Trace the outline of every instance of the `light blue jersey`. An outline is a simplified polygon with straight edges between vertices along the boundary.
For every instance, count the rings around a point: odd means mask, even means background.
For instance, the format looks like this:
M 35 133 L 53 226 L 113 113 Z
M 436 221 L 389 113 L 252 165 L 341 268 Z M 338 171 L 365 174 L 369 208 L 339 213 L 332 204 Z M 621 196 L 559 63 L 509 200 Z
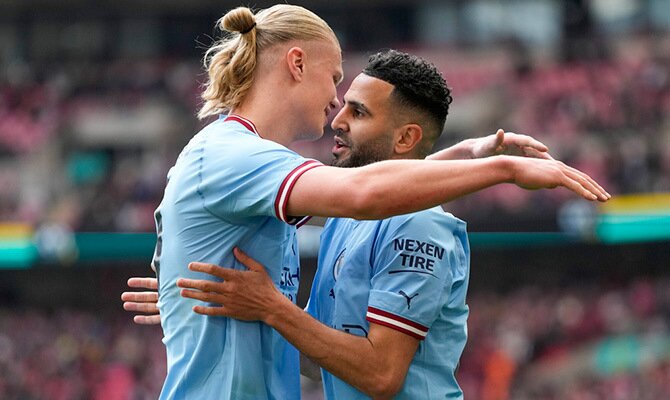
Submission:
M 469 277 L 469 246 L 464 222 L 437 208 L 377 221 L 360 221 L 342 218 L 329 219 L 322 233 L 318 269 L 314 279 L 307 311 L 323 323 L 336 329 L 360 336 L 367 336 L 370 322 L 390 327 L 420 340 L 420 345 L 409 368 L 404 384 L 396 399 L 461 399 L 463 394 L 455 379 L 455 372 L 467 338 L 466 322 L 468 314 L 466 295 Z M 326 399 L 367 399 L 368 397 L 353 387 L 322 369 L 323 384 Z
M 160 399 L 232 399 L 236 400 L 299 399 L 300 395 L 298 352 L 276 331 L 261 322 L 245 322 L 227 318 L 202 316 L 193 312 L 192 307 L 200 302 L 180 297 L 176 282 L 177 278 L 214 279 L 209 275 L 191 272 L 187 268 L 189 262 L 198 261 L 239 269 L 247 269 L 233 259 L 232 248 L 236 246 L 270 268 L 268 272 L 278 289 L 295 302 L 299 276 L 299 261 L 294 224 L 300 221 L 286 216 L 286 202 L 294 183 L 304 171 L 322 164 L 312 160 L 307 160 L 277 143 L 260 138 L 250 121 L 234 116 L 214 121 L 191 139 L 168 174 L 168 182 L 162 202 L 156 212 L 158 239 L 154 263 L 159 281 L 159 308 L 167 353 L 168 371 Z

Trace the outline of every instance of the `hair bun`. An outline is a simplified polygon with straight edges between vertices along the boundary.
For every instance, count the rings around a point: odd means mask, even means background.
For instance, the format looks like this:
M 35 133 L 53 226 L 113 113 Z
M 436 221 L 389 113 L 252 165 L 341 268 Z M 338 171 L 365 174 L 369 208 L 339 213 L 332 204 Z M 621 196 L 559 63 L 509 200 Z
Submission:
M 249 8 L 245 7 L 238 7 L 227 12 L 221 20 L 221 28 L 230 32 L 238 32 L 242 34 L 250 32 L 256 25 L 255 16 Z

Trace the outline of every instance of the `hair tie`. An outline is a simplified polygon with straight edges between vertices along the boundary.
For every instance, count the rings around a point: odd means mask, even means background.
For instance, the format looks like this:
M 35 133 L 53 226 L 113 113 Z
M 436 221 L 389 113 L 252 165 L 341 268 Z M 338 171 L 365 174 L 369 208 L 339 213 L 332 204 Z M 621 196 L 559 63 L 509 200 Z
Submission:
M 243 31 L 240 31 L 241 36 L 242 35 L 248 33 L 252 30 L 253 30 L 256 25 L 256 22 L 254 22 L 249 28 Z

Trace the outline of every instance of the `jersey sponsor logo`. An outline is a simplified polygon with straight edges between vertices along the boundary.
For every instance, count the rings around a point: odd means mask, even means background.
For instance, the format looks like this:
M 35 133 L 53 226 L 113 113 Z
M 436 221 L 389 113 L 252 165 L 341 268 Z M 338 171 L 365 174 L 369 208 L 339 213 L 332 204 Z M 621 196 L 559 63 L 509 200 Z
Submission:
M 337 257 L 333 267 L 333 277 L 336 282 L 338 278 L 342 268 L 344 264 L 344 257 L 346 249 L 345 247 L 340 253 Z
M 436 261 L 443 259 L 445 252 L 444 248 L 430 243 L 408 238 L 398 238 L 393 240 L 393 250 L 398 253 L 401 264 L 398 269 L 392 270 L 387 273 L 392 274 L 409 272 L 427 274 L 436 277 L 435 272 Z
M 401 291 L 400 289 L 399 294 L 406 298 L 407 304 L 407 309 L 409 310 L 411 306 L 411 302 L 415 297 L 419 295 L 419 293 L 415 293 L 414 295 L 410 296 L 407 294 L 402 290 Z
M 284 266 L 282 269 L 279 283 L 281 292 L 288 298 L 293 301 L 297 300 L 296 299 L 296 295 L 297 289 L 299 282 L 300 270 L 299 266 L 293 274 L 290 267 Z

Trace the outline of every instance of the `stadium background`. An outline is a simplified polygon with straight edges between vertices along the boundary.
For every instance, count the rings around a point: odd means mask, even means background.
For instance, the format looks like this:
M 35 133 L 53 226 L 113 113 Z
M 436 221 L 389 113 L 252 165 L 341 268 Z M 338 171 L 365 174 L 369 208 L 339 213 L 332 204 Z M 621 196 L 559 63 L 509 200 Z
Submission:
M 343 45 L 346 77 L 340 96 L 371 53 L 381 48 L 396 48 L 422 55 L 439 65 L 453 89 L 455 99 L 440 146 L 491 133 L 498 127 L 533 135 L 548 144 L 555 156 L 589 173 L 617 197 L 605 206 L 589 205 L 564 190 L 526 192 L 506 184 L 444 206 L 468 222 L 473 250 L 468 344 L 458 374 L 467 399 L 670 399 L 670 143 L 670 1 L 664 0 L 353 1 L 296 1 L 316 12 L 332 25 Z M 119 296 L 129 276 L 146 276 L 154 242 L 152 213 L 161 198 L 166 172 L 183 145 L 202 123 L 194 118 L 202 75 L 199 60 L 214 34 L 214 21 L 238 3 L 229 1 L 125 0 L 1 0 L 0 9 L 0 399 L 151 399 L 157 396 L 166 370 L 160 328 L 133 326 L 131 316 L 122 311 Z M 318 227 L 301 228 L 303 263 L 302 304 L 314 269 Z M 329 162 L 332 133 L 328 130 L 322 140 L 293 146 L 303 154 Z M 305 380 L 304 399 L 320 399 L 318 384 Z M 254 7 L 267 7 L 271 2 L 256 1 Z

